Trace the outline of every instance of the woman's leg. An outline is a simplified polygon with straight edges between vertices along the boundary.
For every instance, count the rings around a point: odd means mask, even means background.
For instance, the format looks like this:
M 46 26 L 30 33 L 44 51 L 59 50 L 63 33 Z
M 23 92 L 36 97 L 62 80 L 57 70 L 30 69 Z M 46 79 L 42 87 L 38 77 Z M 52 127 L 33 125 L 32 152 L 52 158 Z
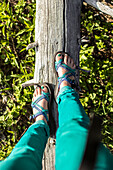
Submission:
M 33 170 L 41 170 L 42 168 L 42 159 L 44 150 L 49 136 L 49 127 L 43 115 L 41 115 L 36 118 L 36 122 L 28 128 L 27 132 L 26 132 L 20 140 L 12 151 L 10 155 L 3 161 L 1 161 L 0 165 L 0 169 L 3 170 L 26 170 L 24 169 Z M 41 95 L 41 90 L 39 87 L 35 92 L 34 94 L 33 101 Z M 46 100 L 44 99 L 38 103 L 41 106 L 45 109 L 47 109 L 48 105 Z M 33 111 L 34 115 L 37 112 L 35 108 Z M 47 89 L 46 89 L 42 90 L 44 91 L 45 90 L 46 93 Z
M 57 132 L 56 143 L 56 170 L 62 170 L 60 169 L 71 170 L 78 170 L 81 164 L 83 157 L 86 145 L 88 133 L 89 119 L 84 110 L 79 100 L 79 98 L 77 92 L 74 92 L 76 91 L 69 86 L 71 86 L 68 82 L 64 81 L 63 81 L 60 86 L 60 90 L 59 94 L 57 98 L 59 117 L 59 128 Z M 113 161 L 112 160 L 113 158 L 107 149 L 106 149 L 101 143 L 98 151 L 97 162 L 95 168 L 96 169 L 103 169 L 110 170 L 113 165 Z M 64 57 L 64 63 L 66 64 L 72 68 L 73 64 L 72 61 L 68 60 L 69 57 Z M 66 71 L 64 68 L 58 68 L 61 70 L 58 70 L 58 75 L 62 76 Z M 60 60 L 60 57 L 57 57 L 56 60 Z

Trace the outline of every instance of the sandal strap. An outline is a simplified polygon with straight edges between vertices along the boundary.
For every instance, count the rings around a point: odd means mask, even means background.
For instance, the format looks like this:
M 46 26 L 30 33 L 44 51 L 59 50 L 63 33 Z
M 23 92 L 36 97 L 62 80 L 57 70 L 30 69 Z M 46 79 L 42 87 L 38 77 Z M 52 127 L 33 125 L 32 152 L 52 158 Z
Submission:
M 35 114 L 32 115 L 32 117 L 31 115 L 29 119 L 32 120 L 39 116 L 39 115 L 43 115 L 47 121 L 48 122 L 49 121 L 47 115 L 49 113 L 48 110 L 43 110 L 43 111 L 38 108 L 35 106 L 35 108 L 39 111 Z
M 57 62 L 55 62 L 55 68 L 58 73 L 58 68 L 61 67 L 66 69 L 67 70 L 73 72 L 71 73 L 75 73 L 76 69 L 73 69 L 71 68 L 67 65 L 61 62 L 63 62 L 63 59 L 61 59 Z
M 35 119 L 37 116 L 42 115 L 44 116 L 48 123 L 48 120 L 49 122 L 47 115 L 49 112 L 49 111 L 44 109 L 43 107 L 38 104 L 38 102 L 42 100 L 43 99 L 47 100 L 49 103 L 50 95 L 49 93 L 46 93 L 42 91 L 42 92 L 41 96 L 37 98 L 34 102 L 33 101 L 31 105 L 33 109 L 34 108 L 39 111 L 37 113 L 32 115 L 31 117 L 30 115 L 30 120 L 33 119 Z
M 55 68 L 57 72 L 58 70 L 58 69 L 62 64 L 63 59 L 59 59 L 61 60 L 55 62 Z
M 63 81 L 67 81 L 68 82 L 73 86 L 75 85 L 75 80 L 72 80 L 68 77 L 74 76 L 75 77 L 76 72 L 75 74 L 76 69 L 73 69 L 71 68 L 67 65 L 61 62 L 63 62 L 63 59 L 61 59 L 57 62 L 55 62 L 55 68 L 58 73 L 58 68 L 61 67 L 69 71 L 65 73 L 61 76 L 63 77 L 58 77 L 58 87 L 59 89 L 60 85 Z
M 64 77 L 64 76 L 58 78 L 58 90 L 60 86 L 60 85 L 63 81 L 67 81 L 68 82 L 73 86 L 75 86 L 75 80 L 70 79 L 69 77 L 73 76 L 71 75 L 73 74 L 69 74 Z M 67 73 L 68 73 L 68 72 L 67 71 Z

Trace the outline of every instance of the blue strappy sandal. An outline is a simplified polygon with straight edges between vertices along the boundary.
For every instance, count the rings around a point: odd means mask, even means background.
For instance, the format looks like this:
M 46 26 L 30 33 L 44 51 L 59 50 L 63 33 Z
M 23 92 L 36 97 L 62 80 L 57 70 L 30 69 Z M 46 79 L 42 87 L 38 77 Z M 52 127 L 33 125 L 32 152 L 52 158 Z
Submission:
M 32 115 L 31 117 L 30 115 L 30 121 L 34 120 L 34 119 L 40 115 L 43 115 L 48 123 L 49 121 L 49 120 L 47 116 L 47 114 L 49 114 L 50 105 L 51 101 L 51 91 L 49 85 L 45 83 L 38 85 L 41 86 L 45 86 L 48 90 L 48 92 L 46 93 L 42 91 L 41 93 L 42 93 L 40 97 L 39 97 L 34 101 L 31 103 L 32 108 L 35 108 L 37 111 L 37 113 Z M 48 110 L 46 110 L 41 106 L 37 103 L 43 99 L 46 99 L 48 102 Z
M 70 67 L 63 63 L 63 58 L 58 61 L 59 62 L 54 61 L 54 65 L 58 80 L 57 84 L 55 88 L 55 99 L 57 97 L 60 85 L 63 81 L 66 81 L 70 83 L 72 88 L 73 88 L 77 87 L 75 85 L 75 80 L 76 79 L 72 80 L 68 77 L 74 76 L 75 78 L 76 73 L 76 69 L 71 69 Z M 63 73 L 62 77 L 59 77 L 58 75 L 58 71 L 59 67 L 66 68 L 64 69 L 68 70 L 64 75 Z M 58 53 L 62 54 L 58 57 L 60 57 L 62 55 L 68 54 L 67 55 L 69 54 L 62 52 L 61 52 L 58 52 L 56 53 L 55 58 L 56 61 L 56 55 L 58 55 Z

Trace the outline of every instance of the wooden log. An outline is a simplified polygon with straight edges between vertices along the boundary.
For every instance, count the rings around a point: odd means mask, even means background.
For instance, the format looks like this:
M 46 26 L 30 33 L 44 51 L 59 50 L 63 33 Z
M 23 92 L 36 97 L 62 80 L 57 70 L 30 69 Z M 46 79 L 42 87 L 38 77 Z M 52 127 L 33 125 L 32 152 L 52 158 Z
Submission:
M 48 82 L 55 86 L 57 79 L 56 79 L 54 71 L 53 72 L 54 54 L 58 51 L 64 51 L 69 53 L 74 60 L 77 66 L 79 65 L 79 58 L 78 56 L 80 44 L 80 20 L 81 4 L 81 0 L 71 0 L 73 1 L 65 0 L 37 0 L 36 3 L 36 13 L 35 34 L 35 39 L 36 43 L 38 40 L 38 48 L 36 48 L 36 61 L 35 66 L 34 81 L 37 82 Z M 57 118 L 56 107 L 55 102 L 53 106 L 53 111 L 56 122 L 57 122 Z M 78 75 L 77 80 L 79 80 L 79 76 Z
M 68 52 L 70 55 L 74 60 L 76 65 L 79 66 L 79 60 L 80 38 L 80 17 L 82 0 L 70 0 L 72 1 L 66 0 L 37 0 L 36 3 L 36 13 L 35 34 L 35 42 L 38 42 L 38 46 L 36 49 L 35 71 L 34 76 L 34 82 L 37 83 L 47 82 L 53 85 L 53 89 L 56 84 L 57 79 L 53 70 L 54 60 L 54 55 L 57 51 L 61 51 Z M 52 132 L 52 138 L 49 139 L 44 155 L 43 160 L 43 169 L 47 169 L 47 170 L 51 169 L 53 170 L 54 168 L 55 145 L 49 142 L 52 140 L 54 140 L 55 136 L 55 130 L 53 134 Z M 52 108 L 52 113 L 54 117 L 56 124 L 57 128 L 58 127 L 57 106 L 55 102 L 54 100 Z M 77 77 L 76 75 L 77 83 L 79 80 L 79 73 L 77 70 Z

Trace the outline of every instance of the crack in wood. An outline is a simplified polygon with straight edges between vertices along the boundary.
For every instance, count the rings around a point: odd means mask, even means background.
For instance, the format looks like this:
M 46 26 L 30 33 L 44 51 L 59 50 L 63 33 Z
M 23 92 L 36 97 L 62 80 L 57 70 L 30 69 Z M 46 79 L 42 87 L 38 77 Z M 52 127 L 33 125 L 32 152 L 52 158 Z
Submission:
M 65 40 L 66 42 L 65 37 L 65 0 L 63 0 L 63 35 L 64 33 L 63 38 L 64 39 L 63 42 L 64 40 L 63 45 L 63 50 L 65 53 L 65 42 L 66 44 Z

